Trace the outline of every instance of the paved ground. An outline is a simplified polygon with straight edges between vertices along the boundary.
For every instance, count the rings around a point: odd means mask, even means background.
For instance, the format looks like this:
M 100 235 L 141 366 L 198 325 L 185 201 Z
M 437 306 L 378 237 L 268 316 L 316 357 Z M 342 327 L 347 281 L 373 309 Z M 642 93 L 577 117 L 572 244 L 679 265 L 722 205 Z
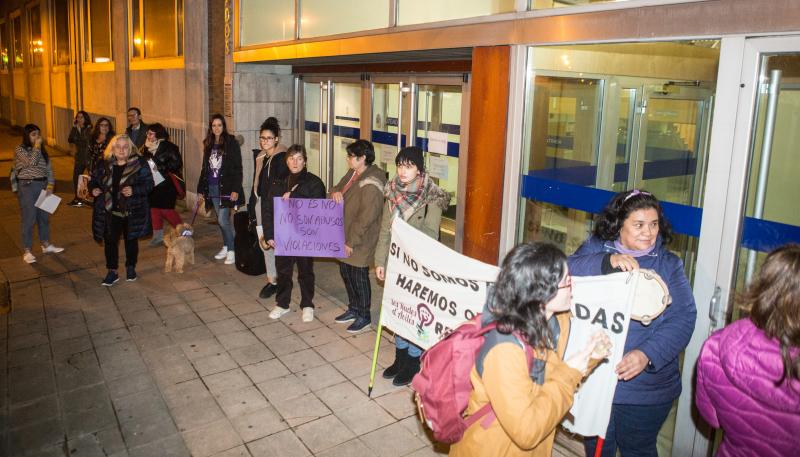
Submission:
M 102 248 L 90 239 L 88 209 L 61 207 L 51 219 L 52 242 L 67 249 L 62 255 L 44 255 L 34 249 L 40 261 L 30 266 L 21 261 L 18 202 L 5 184 L 0 193 L 0 268 L 11 283 L 12 313 L 0 317 L 0 456 L 228 456 L 436 456 L 447 451 L 432 444 L 416 417 L 410 388 L 395 388 L 378 376 L 371 400 L 366 394 L 371 355 L 376 336 L 374 330 L 353 336 L 332 320 L 342 309 L 344 292 L 334 263 L 318 263 L 317 314 L 313 323 L 302 323 L 296 310 L 277 322 L 267 316 L 273 301 L 257 299 L 264 278 L 246 276 L 211 259 L 221 243 L 217 227 L 204 221 L 196 224 L 196 265 L 183 274 L 163 273 L 164 249 L 141 246 L 138 281 L 107 288 L 98 285 L 105 271 Z M 60 192 L 69 188 L 71 158 L 54 157 Z M 9 165 L 9 148 L 19 142 L 0 126 L 0 167 Z M 386 338 L 379 357 L 379 369 L 391 361 L 394 346 Z M 372 302 L 380 301 L 380 288 Z

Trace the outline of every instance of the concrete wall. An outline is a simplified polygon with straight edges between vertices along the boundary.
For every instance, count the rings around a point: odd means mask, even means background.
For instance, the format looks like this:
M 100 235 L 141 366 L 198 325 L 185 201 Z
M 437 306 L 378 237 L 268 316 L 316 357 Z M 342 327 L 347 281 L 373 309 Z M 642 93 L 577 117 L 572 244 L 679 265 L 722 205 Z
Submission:
M 294 82 L 290 66 L 250 64 L 237 64 L 231 76 L 233 85 L 233 130 L 244 137 L 243 151 L 244 185 L 246 197 L 249 198 L 252 189 L 253 167 L 253 157 L 252 150 L 260 147 L 258 139 L 260 126 L 267 117 L 274 116 L 279 120 L 281 131 L 281 144 L 291 145 L 293 134 L 292 127 L 294 116 Z

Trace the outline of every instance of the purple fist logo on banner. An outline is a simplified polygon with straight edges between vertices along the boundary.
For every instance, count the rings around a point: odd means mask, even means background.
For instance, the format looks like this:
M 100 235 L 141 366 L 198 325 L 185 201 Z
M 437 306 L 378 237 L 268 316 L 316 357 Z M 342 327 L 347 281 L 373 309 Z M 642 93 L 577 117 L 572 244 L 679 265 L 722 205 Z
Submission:
M 330 257 L 341 258 L 345 257 L 344 248 L 345 244 L 344 229 L 343 206 L 330 199 L 302 199 L 274 197 L 274 215 L 275 255 L 282 256 L 313 257 Z

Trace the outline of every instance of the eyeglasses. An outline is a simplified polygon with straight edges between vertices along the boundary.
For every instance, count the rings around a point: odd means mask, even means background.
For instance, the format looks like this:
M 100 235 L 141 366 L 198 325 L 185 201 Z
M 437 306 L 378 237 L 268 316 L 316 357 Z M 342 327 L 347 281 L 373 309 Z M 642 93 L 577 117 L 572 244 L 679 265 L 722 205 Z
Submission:
M 560 285 L 559 284 L 558 289 L 571 289 L 572 287 L 572 279 L 571 275 L 568 275 L 565 279 L 565 283 L 564 285 Z
M 260 140 L 263 141 L 275 140 L 277 138 L 275 137 L 262 137 L 264 136 L 260 137 Z

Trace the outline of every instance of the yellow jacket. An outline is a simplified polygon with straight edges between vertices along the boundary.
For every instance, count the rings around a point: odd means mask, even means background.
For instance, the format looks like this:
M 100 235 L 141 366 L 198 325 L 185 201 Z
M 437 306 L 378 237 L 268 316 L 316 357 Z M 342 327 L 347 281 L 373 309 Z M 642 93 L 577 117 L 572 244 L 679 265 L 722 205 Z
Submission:
M 499 343 L 485 355 L 482 378 L 473 366 L 471 374 L 473 388 L 466 412 L 471 414 L 490 401 L 497 417 L 487 429 L 482 428 L 481 419 L 470 427 L 459 442 L 452 445 L 449 455 L 453 457 L 526 457 L 551 456 L 556 427 L 568 412 L 573 402 L 573 396 L 582 378 L 581 373 L 565 364 L 562 360 L 569 334 L 569 311 L 556 316 L 561 330 L 556 351 L 548 350 L 546 354 L 545 379 L 542 385 L 536 384 L 530 377 L 525 352 L 520 346 L 513 343 Z

